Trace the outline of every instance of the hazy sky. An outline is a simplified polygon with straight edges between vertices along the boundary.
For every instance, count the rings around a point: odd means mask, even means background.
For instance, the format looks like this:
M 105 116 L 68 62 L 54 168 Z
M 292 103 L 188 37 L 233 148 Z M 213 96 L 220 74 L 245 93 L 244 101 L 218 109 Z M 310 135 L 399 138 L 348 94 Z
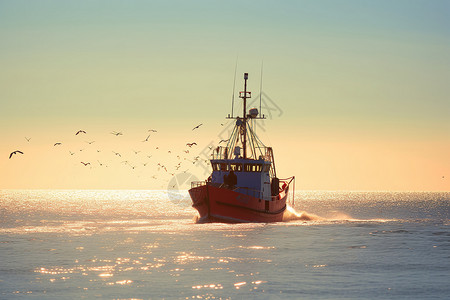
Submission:
M 0 188 L 69 188 L 166 189 L 174 174 L 184 171 L 201 179 L 208 177 L 204 161 L 209 146 L 216 145 L 224 136 L 225 116 L 230 113 L 235 65 L 237 60 L 236 94 L 242 87 L 244 71 L 250 73 L 249 88 L 255 96 L 260 92 L 261 65 L 263 61 L 263 112 L 270 117 L 258 130 L 264 142 L 274 148 L 279 177 L 297 176 L 297 189 L 314 190 L 401 190 L 450 191 L 450 32 L 450 1 L 163 1 L 0 1 Z M 14 149 L 25 152 L 8 159 Z M 198 145 L 188 149 L 184 144 L 195 141 Z M 145 143 L 149 129 L 157 129 Z M 240 112 L 240 100 L 236 97 L 236 110 Z M 112 131 L 123 132 L 121 136 L 113 136 Z M 74 135 L 79 130 L 86 130 L 86 134 Z M 201 123 L 201 127 L 193 131 L 193 127 Z

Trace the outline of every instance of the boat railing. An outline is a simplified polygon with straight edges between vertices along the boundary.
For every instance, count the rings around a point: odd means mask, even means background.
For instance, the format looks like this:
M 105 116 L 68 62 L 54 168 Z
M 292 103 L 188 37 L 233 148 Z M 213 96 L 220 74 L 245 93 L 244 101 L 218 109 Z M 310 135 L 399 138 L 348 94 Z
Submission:
M 212 154 L 212 159 L 232 159 L 233 157 L 233 152 L 231 148 L 226 146 L 219 146 L 214 149 L 214 150 Z M 258 147 L 257 147 L 262 155 L 260 155 L 260 157 L 254 159 L 262 159 L 266 161 L 272 161 L 273 155 L 272 148 L 270 147 L 260 146 Z
M 231 158 L 231 152 L 229 147 L 223 146 L 219 146 L 214 150 L 212 155 L 213 159 L 228 159 L 230 156 Z

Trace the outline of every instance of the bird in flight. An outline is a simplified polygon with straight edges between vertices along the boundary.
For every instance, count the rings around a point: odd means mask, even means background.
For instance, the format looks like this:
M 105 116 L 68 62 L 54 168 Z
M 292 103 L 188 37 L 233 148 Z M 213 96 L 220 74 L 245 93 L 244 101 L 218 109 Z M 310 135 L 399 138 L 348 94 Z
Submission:
M 28 142 L 32 139 L 30 138 L 25 137 L 25 138 L 27 141 Z
M 58 142 L 53 145 L 56 146 L 63 144 L 59 142 Z
M 198 144 L 194 142 L 192 143 L 187 143 L 186 146 L 193 147 L 191 146 L 196 145 Z
M 198 128 L 204 124 L 200 124 L 198 125 L 191 130 L 194 130 Z
M 120 153 L 119 153 L 112 151 L 114 154 L 120 157 L 121 157 Z
M 116 136 L 123 135 L 122 132 L 118 132 L 114 131 L 110 133 L 114 135 Z
M 74 155 L 75 153 L 70 151 L 69 149 L 69 151 L 70 155 Z
M 149 132 L 157 132 L 157 130 L 151 129 L 149 130 L 147 131 Z
M 81 162 L 84 166 L 90 165 L 90 163 L 88 161 L 87 163 Z
M 147 142 L 150 136 L 149 134 L 146 139 L 141 142 Z
M 86 143 L 91 144 L 92 144 L 96 141 L 90 141 L 92 142 L 86 141 Z
M 81 133 L 87 134 L 86 133 L 84 130 L 79 130 L 75 135 L 77 135 Z
M 21 151 L 17 150 L 15 151 L 14 151 L 11 153 L 10 154 L 9 159 L 15 154 L 21 153 L 19 154 L 25 154 Z

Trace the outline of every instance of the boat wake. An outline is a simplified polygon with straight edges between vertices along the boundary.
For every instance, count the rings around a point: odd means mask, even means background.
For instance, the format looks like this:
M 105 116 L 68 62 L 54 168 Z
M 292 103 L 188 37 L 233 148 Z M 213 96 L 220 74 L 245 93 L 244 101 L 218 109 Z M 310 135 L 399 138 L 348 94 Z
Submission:
M 283 222 L 298 221 L 316 221 L 325 220 L 325 218 L 319 216 L 314 214 L 308 213 L 304 211 L 300 211 L 300 212 L 296 211 L 295 209 L 288 205 L 283 215 Z
M 315 214 L 309 213 L 305 211 L 297 211 L 292 207 L 288 205 L 284 213 L 282 222 L 302 221 L 307 222 L 307 221 L 323 223 L 321 222 L 330 223 L 353 222 L 382 222 L 395 221 L 398 219 L 386 219 L 382 218 L 364 219 L 358 219 L 351 216 L 345 213 L 337 211 L 333 211 L 332 213 L 325 217 L 319 216 Z

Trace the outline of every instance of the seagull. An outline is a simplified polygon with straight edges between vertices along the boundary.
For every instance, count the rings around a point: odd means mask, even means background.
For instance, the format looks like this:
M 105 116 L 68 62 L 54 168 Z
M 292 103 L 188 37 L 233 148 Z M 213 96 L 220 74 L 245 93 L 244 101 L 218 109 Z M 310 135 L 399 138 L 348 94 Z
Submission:
M 90 141 L 92 142 L 86 141 L 86 143 L 91 144 L 92 144 L 96 141 Z
M 149 130 L 147 131 L 149 132 L 157 132 L 157 130 L 151 129 Z
M 189 153 L 189 150 L 184 150 L 185 153 Z
M 204 124 L 200 124 L 198 125 L 191 130 L 194 130 L 198 128 Z
M 114 131 L 112 132 L 110 133 L 117 136 L 122 135 L 123 135 L 122 132 L 118 132 Z
M 191 146 L 196 145 L 198 144 L 194 142 L 192 143 L 187 143 L 186 146 L 193 147 Z
M 136 155 L 140 152 L 142 151 L 131 150 L 136 154 Z
M 10 154 L 9 159 L 15 154 L 21 153 L 19 154 L 25 154 L 21 151 L 17 150 L 15 151 L 14 151 L 11 153 Z
M 58 142 L 53 145 L 56 146 L 63 144 L 59 142 Z
M 84 130 L 79 130 L 75 135 L 77 135 L 81 133 L 87 134 L 86 133 Z
M 147 142 L 150 136 L 149 134 L 146 139 L 141 142 Z
M 89 161 L 88 163 L 80 162 L 85 166 L 90 165 Z
M 30 138 L 25 137 L 25 138 L 27 141 L 28 142 L 32 139 Z
M 69 149 L 69 151 L 70 155 L 74 155 L 75 153 L 70 151 Z
M 121 157 L 120 153 L 119 153 L 112 151 L 114 154 L 120 157 Z

